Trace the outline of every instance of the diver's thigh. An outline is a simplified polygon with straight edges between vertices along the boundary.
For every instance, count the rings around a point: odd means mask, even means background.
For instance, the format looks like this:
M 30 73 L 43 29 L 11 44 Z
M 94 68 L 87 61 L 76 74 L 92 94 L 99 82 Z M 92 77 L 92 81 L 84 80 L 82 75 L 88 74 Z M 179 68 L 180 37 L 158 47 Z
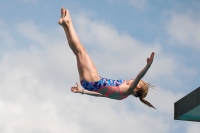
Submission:
M 98 72 L 95 65 L 90 57 L 87 53 L 86 51 L 82 51 L 78 53 L 77 56 L 77 63 L 79 71 L 80 76 L 81 75 L 80 77 L 84 79 L 93 82 L 91 81 L 96 81 L 100 79 L 99 76 Z

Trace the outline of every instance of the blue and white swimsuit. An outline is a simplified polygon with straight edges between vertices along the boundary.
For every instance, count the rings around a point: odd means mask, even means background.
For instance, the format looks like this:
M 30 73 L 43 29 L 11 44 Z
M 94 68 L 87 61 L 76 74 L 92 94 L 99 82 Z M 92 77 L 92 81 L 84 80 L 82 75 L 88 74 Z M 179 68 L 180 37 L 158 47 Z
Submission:
M 107 93 L 103 96 L 110 97 L 108 96 L 114 92 L 119 91 L 119 92 L 121 95 L 121 97 L 117 100 L 120 100 L 125 98 L 128 96 L 124 96 L 120 90 L 119 87 L 124 81 L 125 83 L 125 81 L 121 79 L 117 80 L 108 79 L 101 77 L 100 76 L 100 80 L 95 82 L 87 82 L 86 80 L 82 79 L 81 82 L 82 87 L 87 90 L 90 91 L 98 92 L 99 90 L 103 88 L 107 90 Z M 114 91 L 113 88 L 111 91 L 111 86 L 112 88 L 115 87 Z

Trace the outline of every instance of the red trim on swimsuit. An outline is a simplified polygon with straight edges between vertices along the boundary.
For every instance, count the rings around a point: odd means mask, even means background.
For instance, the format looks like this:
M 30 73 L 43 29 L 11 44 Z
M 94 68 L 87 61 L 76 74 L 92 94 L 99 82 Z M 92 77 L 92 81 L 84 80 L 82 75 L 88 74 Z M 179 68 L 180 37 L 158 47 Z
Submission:
M 103 96 L 108 97 L 110 96 L 108 95 L 110 95 L 114 92 L 120 91 L 118 93 L 120 94 L 115 94 L 119 96 L 121 95 L 120 99 L 119 97 L 118 100 L 120 100 L 125 98 L 128 96 L 124 96 L 121 91 L 119 87 L 121 86 L 121 83 L 122 85 L 125 81 L 120 79 L 118 80 L 107 79 L 102 77 L 100 77 L 100 80 L 95 82 L 89 82 L 83 79 L 81 80 L 81 84 L 83 88 L 89 91 L 92 91 L 97 92 L 102 89 L 106 89 L 106 94 Z M 117 99 L 118 98 L 111 98 L 113 99 Z M 112 91 L 111 89 L 112 87 Z
M 103 96 L 108 97 L 109 97 L 109 95 L 118 90 L 121 95 L 121 98 L 116 99 L 119 100 L 121 100 L 128 97 L 129 96 L 124 96 L 119 87 L 121 86 L 121 85 L 119 86 L 115 86 L 115 88 L 111 90 L 111 88 L 112 88 L 114 87 L 107 86 L 104 88 L 99 89 L 97 92 L 102 89 L 107 89 L 107 91 L 105 95 Z M 123 84 L 125 82 L 121 83 Z

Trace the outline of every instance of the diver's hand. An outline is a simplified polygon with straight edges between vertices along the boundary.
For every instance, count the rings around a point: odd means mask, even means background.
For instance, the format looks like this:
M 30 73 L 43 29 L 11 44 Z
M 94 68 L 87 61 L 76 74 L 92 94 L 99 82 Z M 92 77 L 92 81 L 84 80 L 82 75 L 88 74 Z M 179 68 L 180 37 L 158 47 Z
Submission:
M 78 83 L 76 81 L 76 86 L 72 87 L 71 86 L 71 91 L 75 93 L 81 93 L 82 91 L 82 89 L 80 88 Z
M 152 52 L 150 57 L 148 58 L 147 59 L 147 65 L 149 65 L 149 67 L 152 63 L 153 62 L 155 53 L 153 52 Z

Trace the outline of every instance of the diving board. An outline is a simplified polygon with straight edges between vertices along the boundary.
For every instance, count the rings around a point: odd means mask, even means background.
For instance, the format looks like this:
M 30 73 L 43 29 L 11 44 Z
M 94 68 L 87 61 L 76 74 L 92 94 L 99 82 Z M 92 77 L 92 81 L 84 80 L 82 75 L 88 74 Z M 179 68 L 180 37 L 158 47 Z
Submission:
M 193 121 L 200 122 L 200 87 L 199 87 L 193 91 L 176 102 L 174 104 L 174 119 L 176 120 Z

